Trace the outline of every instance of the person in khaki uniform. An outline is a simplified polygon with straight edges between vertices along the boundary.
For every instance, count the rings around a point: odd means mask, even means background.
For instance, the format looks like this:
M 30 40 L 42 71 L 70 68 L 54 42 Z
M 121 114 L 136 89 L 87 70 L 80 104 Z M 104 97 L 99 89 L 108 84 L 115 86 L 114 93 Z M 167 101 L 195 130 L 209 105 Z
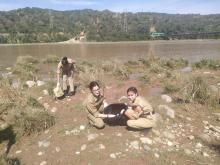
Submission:
M 140 96 L 138 96 L 138 92 L 136 88 L 134 87 L 130 87 L 127 91 L 127 96 L 130 102 L 129 107 L 126 111 L 125 114 L 129 119 L 127 122 L 127 126 L 132 128 L 139 129 L 151 128 L 155 126 L 156 122 L 154 112 L 152 107 L 146 99 Z
M 74 89 L 73 79 L 74 71 L 74 67 L 75 61 L 69 58 L 65 57 L 63 57 L 61 61 L 58 63 L 57 72 L 57 86 L 61 85 L 60 84 L 60 77 L 62 74 L 62 80 L 63 90 L 65 95 L 68 95 L 67 86 L 67 79 L 70 87 L 70 91 L 69 96 L 71 96 L 75 94 Z
M 104 105 L 105 99 L 103 95 L 102 95 L 100 91 L 100 87 L 98 83 L 96 81 L 92 81 L 89 85 L 90 92 L 85 100 L 83 104 L 84 104 L 85 109 L 87 113 L 87 119 L 88 119 L 90 124 L 98 128 L 104 128 L 105 124 L 103 120 L 103 118 L 110 118 L 115 116 L 116 115 L 106 114 L 102 114 L 104 110 Z

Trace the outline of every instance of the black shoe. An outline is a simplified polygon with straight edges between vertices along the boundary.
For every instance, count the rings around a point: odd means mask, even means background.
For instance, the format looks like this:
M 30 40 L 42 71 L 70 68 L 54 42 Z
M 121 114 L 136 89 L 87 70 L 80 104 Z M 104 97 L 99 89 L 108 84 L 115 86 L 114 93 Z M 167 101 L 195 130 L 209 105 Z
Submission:
M 75 94 L 75 92 L 73 91 L 71 92 L 70 92 L 68 96 L 74 96 Z
M 62 91 L 64 92 L 64 96 L 68 96 L 68 91 L 66 90 Z

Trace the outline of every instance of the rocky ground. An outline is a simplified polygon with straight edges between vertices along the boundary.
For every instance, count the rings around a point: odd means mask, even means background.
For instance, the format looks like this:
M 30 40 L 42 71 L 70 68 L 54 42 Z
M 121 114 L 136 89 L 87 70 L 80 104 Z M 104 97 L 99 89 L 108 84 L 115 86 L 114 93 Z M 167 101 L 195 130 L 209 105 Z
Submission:
M 97 164 L 133 164 L 168 165 L 172 164 L 187 165 L 218 165 L 220 161 L 220 109 L 211 110 L 206 104 L 201 104 L 196 101 L 188 102 L 177 98 L 175 93 L 168 94 L 164 91 L 166 82 L 182 87 L 184 76 L 193 77 L 200 76 L 209 82 L 208 86 L 213 93 L 218 93 L 220 90 L 220 74 L 219 70 L 195 70 L 191 67 L 173 69 L 170 63 L 162 67 L 157 63 L 143 65 L 136 62 L 130 62 L 129 67 L 136 71 L 128 75 L 124 68 L 119 68 L 113 72 L 112 69 L 115 63 L 105 66 L 103 70 L 110 70 L 114 74 L 103 74 L 102 80 L 105 85 L 103 92 L 109 104 L 119 102 L 120 98 L 126 95 L 126 91 L 129 86 L 137 86 L 140 95 L 146 97 L 153 106 L 158 118 L 157 126 L 155 128 L 138 131 L 128 129 L 126 126 L 110 126 L 106 125 L 104 129 L 99 130 L 89 125 L 83 108 L 82 103 L 88 93 L 87 89 L 83 88 L 79 85 L 76 91 L 76 95 L 59 100 L 54 99 L 47 87 L 47 81 L 39 81 L 40 75 L 37 81 L 26 81 L 24 85 L 28 93 L 38 100 L 50 114 L 54 115 L 56 123 L 50 128 L 38 133 L 34 133 L 28 136 L 17 137 L 10 149 L 7 157 L 11 159 L 16 159 L 19 164 L 35 165 L 82 164 L 90 165 Z M 86 79 L 97 74 L 101 74 L 99 68 L 91 70 L 87 69 L 88 64 L 84 62 L 85 69 L 82 69 L 86 76 L 81 76 L 81 81 Z M 8 143 L 7 139 L 0 142 L 1 154 L 7 150 Z M 51 65 L 44 69 L 44 74 L 54 73 L 54 68 L 51 72 Z M 16 89 L 21 85 L 16 81 L 12 81 L 11 86 Z M 116 72 L 127 79 L 119 79 L 113 76 Z M 3 77 L 13 75 L 9 67 Z M 167 70 L 167 66 L 172 68 Z M 92 71 L 92 74 L 88 73 Z
M 11 148 L 8 156 L 12 158 L 18 158 L 21 164 L 45 165 L 48 164 L 109 164 L 164 164 L 219 164 L 220 160 L 220 142 L 220 113 L 214 113 L 197 109 L 191 109 L 173 108 L 172 98 L 167 95 L 163 95 L 159 92 L 157 86 L 149 86 L 140 91 L 140 94 L 146 97 L 153 105 L 159 119 L 157 127 L 148 130 L 138 131 L 130 130 L 123 126 L 106 126 L 103 130 L 98 130 L 88 125 L 86 118 L 86 114 L 82 108 L 82 102 L 86 95 L 87 91 L 82 90 L 77 92 L 75 96 L 69 97 L 62 100 L 55 100 L 44 90 L 38 95 L 38 99 L 50 113 L 54 114 L 56 118 L 56 124 L 49 129 L 43 132 L 29 136 L 24 137 Z M 139 84 L 136 80 L 129 80 L 117 86 L 112 80 L 106 84 L 105 93 L 108 103 L 118 102 L 118 99 L 125 94 L 126 89 L 130 86 Z

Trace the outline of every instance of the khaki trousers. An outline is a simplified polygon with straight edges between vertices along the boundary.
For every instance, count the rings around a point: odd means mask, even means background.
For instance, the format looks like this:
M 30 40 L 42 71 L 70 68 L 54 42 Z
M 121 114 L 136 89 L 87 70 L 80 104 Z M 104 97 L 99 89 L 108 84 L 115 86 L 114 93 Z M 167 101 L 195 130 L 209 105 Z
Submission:
M 98 128 L 103 128 L 105 125 L 103 119 L 95 117 L 94 116 L 89 114 L 87 117 L 89 121 L 90 124 Z
M 150 118 L 139 118 L 135 120 L 129 120 L 127 121 L 127 125 L 132 128 L 139 129 L 151 128 L 155 126 L 156 124 L 156 120 L 154 116 L 154 115 L 150 116 L 148 117 Z
M 74 92 L 74 90 L 73 77 L 71 76 L 63 75 L 63 82 L 62 80 L 63 86 L 63 90 L 67 90 L 67 81 L 68 81 L 70 88 L 70 92 Z

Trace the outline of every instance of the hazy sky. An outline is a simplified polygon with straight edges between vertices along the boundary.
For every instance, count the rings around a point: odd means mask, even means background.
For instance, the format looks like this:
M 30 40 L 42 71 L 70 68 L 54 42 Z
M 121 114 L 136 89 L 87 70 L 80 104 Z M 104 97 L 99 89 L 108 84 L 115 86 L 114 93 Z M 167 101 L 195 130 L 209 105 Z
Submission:
M 0 0 L 0 11 L 6 11 L 19 8 L 30 7 L 35 7 L 51 9 L 60 10 L 64 10 L 87 9 L 104 10 L 106 9 L 117 12 L 129 11 L 134 12 L 142 12 L 140 11 L 149 12 L 153 12 L 170 13 L 177 14 L 175 13 L 184 14 L 192 13 L 197 14 L 213 14 L 220 13 L 220 0 Z

